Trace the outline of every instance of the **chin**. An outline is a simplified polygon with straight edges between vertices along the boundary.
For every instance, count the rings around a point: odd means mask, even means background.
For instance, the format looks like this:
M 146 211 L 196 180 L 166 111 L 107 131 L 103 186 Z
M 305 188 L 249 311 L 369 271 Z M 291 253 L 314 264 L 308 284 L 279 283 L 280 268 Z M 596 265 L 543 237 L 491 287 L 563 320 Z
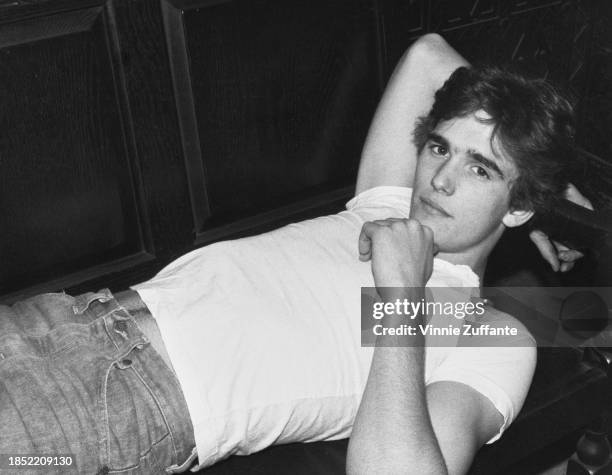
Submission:
M 421 225 L 425 225 L 429 227 L 430 227 L 433 231 L 436 226 L 435 219 L 428 215 L 429 214 L 421 213 L 420 213 L 417 209 L 415 213 L 411 213 L 410 218 L 413 219 L 417 220 Z
M 439 245 L 438 240 L 442 242 L 448 242 L 448 237 L 451 233 L 445 228 L 447 227 L 442 227 L 440 221 L 427 215 L 417 215 L 413 217 L 422 225 L 429 227 L 433 232 L 434 236 L 434 240 L 438 246 Z

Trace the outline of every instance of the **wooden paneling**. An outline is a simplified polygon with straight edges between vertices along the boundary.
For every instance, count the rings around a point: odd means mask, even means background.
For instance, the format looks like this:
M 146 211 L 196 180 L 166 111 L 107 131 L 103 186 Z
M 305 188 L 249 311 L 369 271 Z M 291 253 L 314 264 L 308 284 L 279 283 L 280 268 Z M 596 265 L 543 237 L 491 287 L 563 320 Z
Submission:
M 46 15 L 42 10 L 36 17 L 0 24 L 0 80 L 3 102 L 0 114 L 2 171 L 0 179 L 2 270 L 0 285 L 4 294 L 47 281 L 55 281 L 57 285 L 69 284 L 79 278 L 121 269 L 149 258 L 146 221 L 141 215 L 130 164 L 135 158 L 128 142 L 133 140 L 126 124 L 126 98 L 120 82 L 121 70 L 112 51 L 116 46 L 109 34 L 105 4 L 80 10 L 76 1 L 71 11 Z
M 469 60 L 509 60 L 565 84 L 578 97 L 579 137 L 583 146 L 606 158 L 610 145 L 610 5 L 602 0 L 155 0 L 0 0 L 0 92 L 4 104 L 0 111 L 0 207 L 0 259 L 0 298 L 11 300 L 15 295 L 64 289 L 75 293 L 106 286 L 116 290 L 148 278 L 177 256 L 208 242 L 264 231 L 288 222 L 338 210 L 352 193 L 361 147 L 378 98 L 398 58 L 416 37 L 429 31 L 439 31 Z M 609 180 L 600 173 L 596 179 L 582 181 L 585 190 L 606 188 Z
M 285 2 L 280 0 L 174 3 L 165 3 L 167 33 L 177 97 L 198 242 L 207 242 L 251 226 L 252 220 L 276 219 L 302 209 L 337 199 L 339 192 L 347 198 L 354 183 L 361 147 L 380 92 L 380 50 L 377 12 L 372 2 L 360 1 L 330 2 L 322 0 Z
M 129 103 L 130 120 L 143 198 L 152 231 L 152 243 L 157 259 L 156 268 L 185 251 L 193 244 L 195 232 L 191 212 L 186 174 L 177 117 L 177 105 L 173 89 L 160 2 L 149 0 L 116 0 L 112 3 L 114 24 L 111 31 L 115 32 L 119 44 L 124 84 Z M 133 281 L 140 278 L 139 270 L 135 276 L 127 280 Z

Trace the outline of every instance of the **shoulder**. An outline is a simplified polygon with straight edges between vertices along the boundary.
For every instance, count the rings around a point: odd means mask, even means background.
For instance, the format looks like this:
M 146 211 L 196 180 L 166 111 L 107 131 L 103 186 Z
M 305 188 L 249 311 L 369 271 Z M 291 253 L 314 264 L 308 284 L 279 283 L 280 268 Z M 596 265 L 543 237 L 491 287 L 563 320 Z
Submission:
M 464 328 L 469 325 L 488 330 L 469 336 L 463 336 L 457 347 L 451 349 L 439 366 L 434 369 L 428 383 L 447 382 L 461 383 L 486 398 L 503 418 L 503 422 L 494 436 L 488 442 L 492 442 L 497 439 L 516 417 L 523 404 L 534 374 L 537 356 L 535 341 L 524 325 L 513 316 L 487 305 L 483 316 L 464 321 Z
M 495 369 L 497 367 L 512 366 L 513 363 L 518 365 L 512 369 L 511 373 L 525 380 L 530 379 L 535 367 L 537 352 L 537 346 L 535 340 L 525 325 L 517 318 L 490 305 L 485 305 L 483 314 L 479 316 L 473 316 L 465 319 L 463 337 L 459 345 L 464 351 L 463 353 L 471 353 L 473 358 L 477 358 L 483 368 Z
M 524 353 L 535 355 L 536 344 L 535 340 L 525 325 L 516 317 L 510 314 L 500 310 L 490 305 L 486 305 L 484 313 L 475 323 L 481 325 L 487 325 L 498 332 L 494 335 L 492 331 L 489 336 L 493 336 L 499 337 L 486 342 L 488 346 L 515 347 L 525 348 Z

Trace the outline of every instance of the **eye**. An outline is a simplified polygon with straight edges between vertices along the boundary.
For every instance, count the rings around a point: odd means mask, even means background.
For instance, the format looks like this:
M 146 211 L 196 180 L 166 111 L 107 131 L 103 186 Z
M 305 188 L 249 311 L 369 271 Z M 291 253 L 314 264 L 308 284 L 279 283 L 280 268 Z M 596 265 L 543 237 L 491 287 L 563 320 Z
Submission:
M 432 153 L 433 154 L 437 156 L 446 156 L 448 155 L 448 151 L 446 147 L 442 145 L 436 144 L 434 143 L 429 146 L 429 148 Z
M 486 169 L 481 166 L 473 166 L 472 169 L 477 176 L 482 178 L 489 179 L 490 179 L 490 176 Z

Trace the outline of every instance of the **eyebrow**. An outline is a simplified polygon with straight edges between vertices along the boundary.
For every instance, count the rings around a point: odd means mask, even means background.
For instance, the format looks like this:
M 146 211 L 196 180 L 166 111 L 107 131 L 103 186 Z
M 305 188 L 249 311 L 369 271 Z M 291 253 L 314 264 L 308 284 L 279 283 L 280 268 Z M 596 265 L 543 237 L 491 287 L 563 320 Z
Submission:
M 495 172 L 501 179 L 506 179 L 503 173 L 495 161 L 472 149 L 468 149 L 467 153 L 469 156 L 488 168 Z M 428 135 L 428 140 L 436 143 L 450 150 L 450 142 L 444 137 L 431 131 Z

